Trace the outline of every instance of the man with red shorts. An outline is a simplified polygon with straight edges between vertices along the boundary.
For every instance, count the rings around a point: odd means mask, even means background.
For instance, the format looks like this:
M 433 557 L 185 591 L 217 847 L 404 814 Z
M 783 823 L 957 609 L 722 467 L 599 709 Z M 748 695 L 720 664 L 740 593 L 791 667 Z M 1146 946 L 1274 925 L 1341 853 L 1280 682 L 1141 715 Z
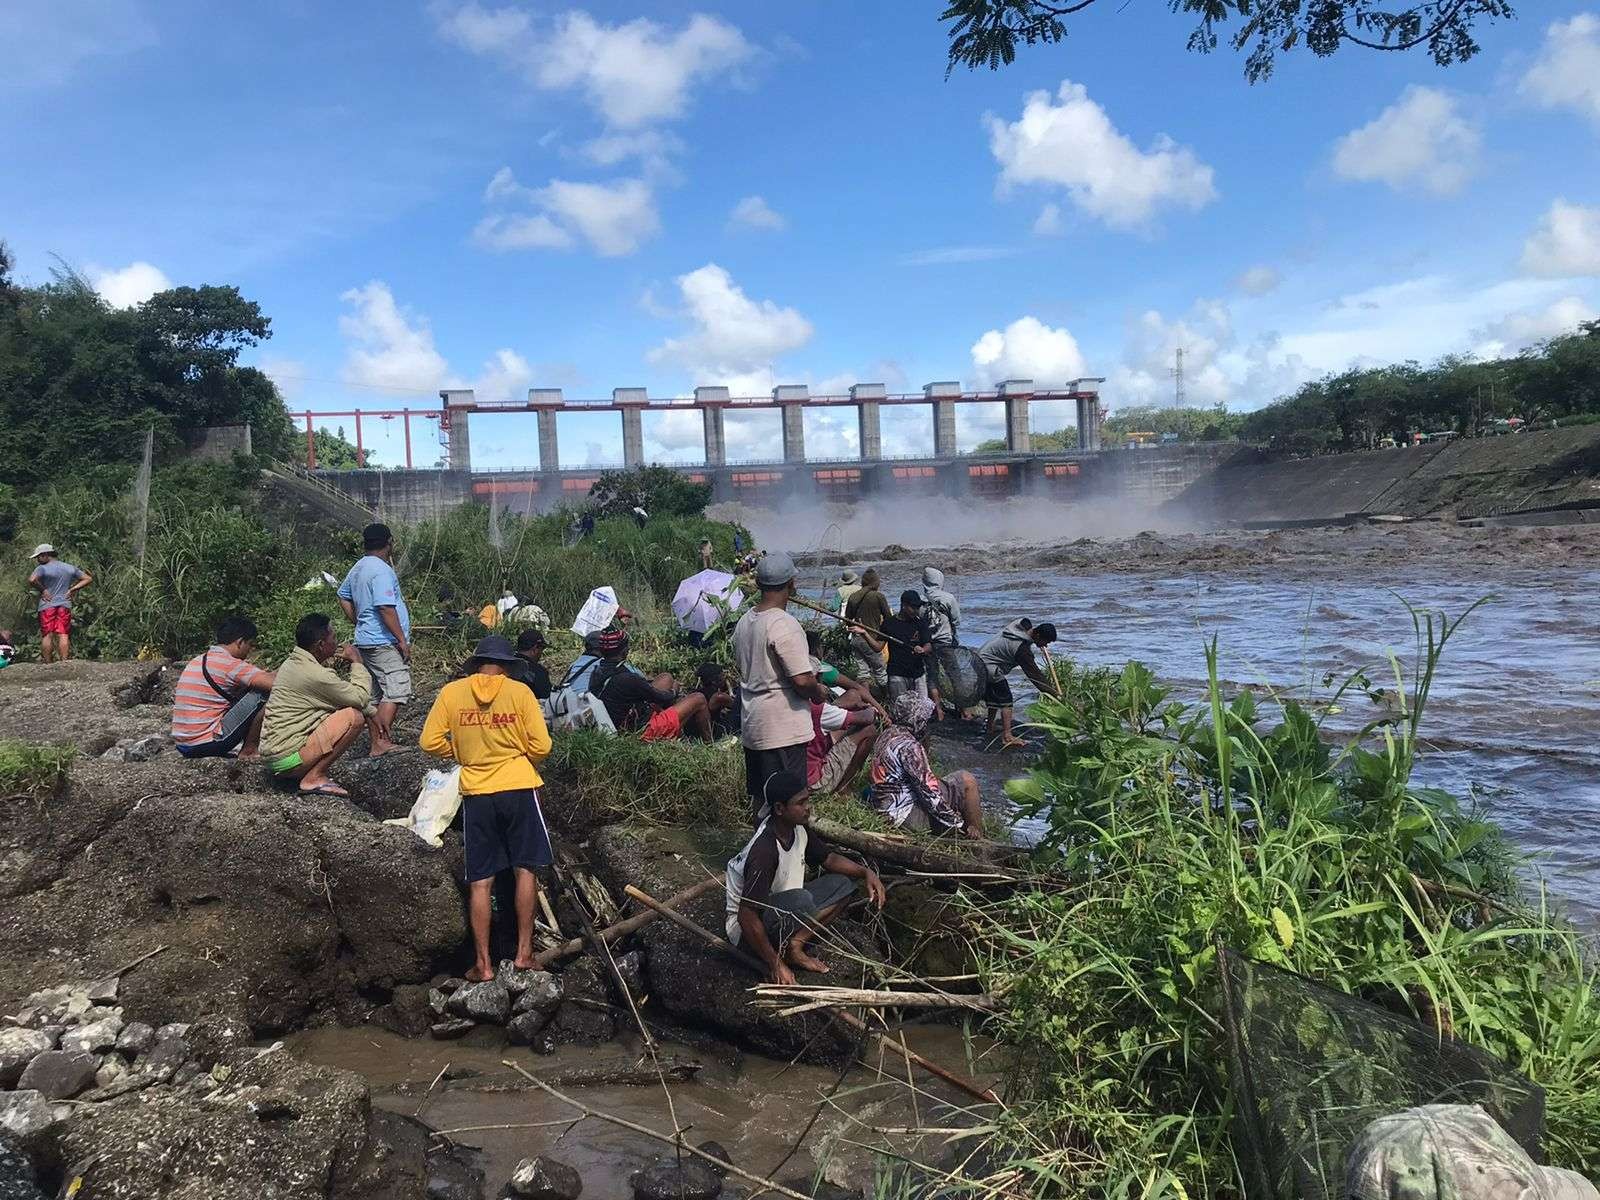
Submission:
M 93 576 L 74 565 L 61 561 L 53 545 L 46 543 L 38 545 L 31 556 L 37 564 L 28 581 L 29 588 L 39 593 L 38 616 L 41 634 L 43 662 L 64 661 L 70 657 L 70 636 L 72 597 L 93 582 Z
M 602 632 L 598 640 L 601 660 L 590 680 L 590 693 L 604 703 L 614 725 L 619 732 L 640 732 L 643 741 L 671 740 L 684 736 L 686 730 L 691 730 L 707 742 L 713 739 L 707 695 L 697 691 L 677 696 L 675 679 L 664 673 L 651 682 L 625 663 L 630 644 L 624 630 Z

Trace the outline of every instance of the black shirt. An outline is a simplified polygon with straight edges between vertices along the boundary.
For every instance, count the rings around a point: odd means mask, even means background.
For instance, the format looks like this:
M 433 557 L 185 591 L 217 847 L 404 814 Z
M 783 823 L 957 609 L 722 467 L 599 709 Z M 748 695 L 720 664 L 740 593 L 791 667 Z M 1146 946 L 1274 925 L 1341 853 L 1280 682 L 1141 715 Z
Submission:
M 930 622 L 919 616 L 915 621 L 908 621 L 896 614 L 884 620 L 879 631 L 892 639 L 888 644 L 887 674 L 901 678 L 918 679 L 925 673 L 927 656 L 913 653 L 912 647 L 930 644 L 932 636 Z
M 519 662 L 512 667 L 512 677 L 530 687 L 537 699 L 544 700 L 550 699 L 552 688 L 549 672 L 542 662 L 534 662 L 518 655 Z
M 603 701 L 614 724 L 619 731 L 636 731 L 643 728 L 655 712 L 676 703 L 676 695 L 658 688 L 624 665 L 601 662 L 591 679 L 590 692 Z

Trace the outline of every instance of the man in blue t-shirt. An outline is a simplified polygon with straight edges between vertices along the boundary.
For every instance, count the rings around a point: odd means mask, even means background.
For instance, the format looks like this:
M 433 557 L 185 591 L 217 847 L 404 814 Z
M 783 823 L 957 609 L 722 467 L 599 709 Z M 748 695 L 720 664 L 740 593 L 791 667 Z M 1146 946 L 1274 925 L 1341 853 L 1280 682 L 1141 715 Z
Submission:
M 370 738 L 370 757 L 377 757 L 397 748 L 389 735 L 399 706 L 413 699 L 413 687 L 409 663 L 411 657 L 409 616 L 392 563 L 393 539 L 388 525 L 374 522 L 363 530 L 364 555 L 349 571 L 337 592 L 342 609 L 355 626 L 354 643 L 372 679 L 374 715 L 367 719 Z

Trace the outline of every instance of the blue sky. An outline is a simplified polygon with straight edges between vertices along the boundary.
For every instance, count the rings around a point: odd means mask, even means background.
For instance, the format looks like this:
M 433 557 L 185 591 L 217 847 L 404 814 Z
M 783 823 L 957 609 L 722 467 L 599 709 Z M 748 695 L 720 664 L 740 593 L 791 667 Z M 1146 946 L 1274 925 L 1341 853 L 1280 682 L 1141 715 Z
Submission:
M 929 381 L 1103 376 L 1109 405 L 1170 400 L 1172 350 L 1185 347 L 1190 403 L 1254 407 L 1314 376 L 1355 363 L 1508 352 L 1600 312 L 1600 6 L 1545 0 L 1481 34 L 1485 52 L 1466 65 L 1439 70 L 1420 54 L 1287 55 L 1270 83 L 1247 85 L 1235 53 L 1188 54 L 1186 21 L 1157 5 L 1100 5 L 1075 19 L 1065 45 L 1025 50 L 1010 69 L 945 76 L 940 4 L 590 5 L 406 2 L 213 6 L 181 0 L 12 0 L 0 14 L 9 72 L 0 83 L 0 228 L 27 279 L 45 279 L 56 254 L 93 278 L 111 303 L 133 303 L 165 283 L 235 283 L 272 317 L 274 336 L 254 358 L 277 378 L 292 409 L 435 408 L 441 385 L 510 398 L 542 385 L 590 398 L 627 385 L 676 396 L 707 383 L 754 395 L 791 381 L 834 393 L 859 380 L 913 392 Z M 476 418 L 473 462 L 486 468 L 537 462 L 532 417 Z M 616 417 L 562 417 L 563 462 L 620 458 Z M 647 453 L 666 462 L 700 456 L 698 413 L 647 416 Z M 776 453 L 776 413 L 730 419 L 729 456 L 755 458 Z M 849 409 L 820 409 L 806 418 L 812 454 L 854 452 Z M 885 453 L 914 453 L 932 443 L 924 409 L 885 410 Z M 962 408 L 964 443 L 999 432 L 997 410 Z M 399 457 L 397 428 L 367 437 L 388 462 Z M 1064 423 L 1045 409 L 1034 428 Z

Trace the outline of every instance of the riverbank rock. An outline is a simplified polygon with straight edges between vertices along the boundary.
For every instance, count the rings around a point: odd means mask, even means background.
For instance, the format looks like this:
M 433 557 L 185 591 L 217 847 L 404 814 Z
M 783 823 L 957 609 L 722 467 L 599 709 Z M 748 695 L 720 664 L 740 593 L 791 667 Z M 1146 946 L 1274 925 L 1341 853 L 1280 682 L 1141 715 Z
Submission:
M 22 1073 L 18 1081 L 18 1091 L 35 1091 L 48 1100 L 63 1100 L 73 1098 L 95 1086 L 95 1077 L 100 1065 L 99 1059 L 93 1054 L 79 1051 L 50 1050 L 35 1056 Z
M 110 764 L 79 759 L 62 794 L 35 805 L 17 805 L 0 839 L 0 1003 L 67 974 L 93 980 L 162 945 L 167 948 L 122 977 L 119 999 L 127 1018 L 148 1024 L 213 1014 L 236 1017 L 262 1035 L 296 1027 L 314 1012 L 358 1008 L 363 997 L 427 978 L 452 957 L 463 941 L 461 893 L 441 855 L 402 829 L 383 826 L 366 813 L 333 798 L 302 798 L 262 789 L 259 772 L 221 761 Z M 86 994 L 58 994 L 45 1006 L 54 1014 L 88 1007 Z
M 142 1200 L 165 1195 L 219 1200 L 426 1200 L 426 1130 L 405 1118 L 373 1113 L 366 1083 L 351 1073 L 308 1065 L 280 1052 L 263 1055 L 232 1073 L 223 1089 L 202 1099 L 191 1093 L 147 1093 L 143 1103 L 80 1107 L 50 1135 L 50 1159 L 59 1165 L 92 1160 L 75 1200 Z M 277 1097 L 282 1103 L 262 1104 L 261 1097 Z
M 0 1200 L 47 1200 L 44 1194 L 38 1187 L 31 1163 L 12 1139 L 4 1133 L 0 1133 Z
M 515 1169 L 507 1186 L 507 1195 L 521 1200 L 576 1200 L 584 1188 L 580 1173 L 574 1168 L 548 1156 L 541 1155 L 533 1158 L 522 1160 Z
M 855 1043 L 825 1015 L 816 1011 L 785 1019 L 754 1007 L 747 989 L 758 980 L 754 971 L 691 932 L 662 917 L 633 935 L 643 952 L 643 986 L 656 1004 L 680 1024 L 709 1030 L 746 1048 L 777 1058 L 836 1064 L 855 1054 Z M 597 831 L 590 842 L 591 863 L 614 893 L 630 882 L 662 900 L 703 880 L 707 869 L 722 870 L 722 849 L 700 846 L 686 831 L 612 826 Z M 725 895 L 716 889 L 690 902 L 683 914 L 714 933 L 723 932 Z M 827 981 L 848 987 L 863 977 L 860 965 L 817 941 L 810 948 L 832 967 Z M 858 946 L 858 953 L 875 958 L 859 931 L 842 921 L 833 930 Z M 736 834 L 727 839 L 737 851 Z M 572 1005 L 563 1005 L 562 1020 Z
M 636 1200 L 714 1200 L 722 1193 L 723 1183 L 722 1176 L 701 1160 L 686 1157 L 682 1163 L 661 1163 L 636 1172 L 629 1180 Z
M 9 1089 L 14 1088 L 27 1065 L 40 1054 L 55 1048 L 55 1040 L 39 1030 L 16 1028 L 0 1029 L 0 1088 Z

